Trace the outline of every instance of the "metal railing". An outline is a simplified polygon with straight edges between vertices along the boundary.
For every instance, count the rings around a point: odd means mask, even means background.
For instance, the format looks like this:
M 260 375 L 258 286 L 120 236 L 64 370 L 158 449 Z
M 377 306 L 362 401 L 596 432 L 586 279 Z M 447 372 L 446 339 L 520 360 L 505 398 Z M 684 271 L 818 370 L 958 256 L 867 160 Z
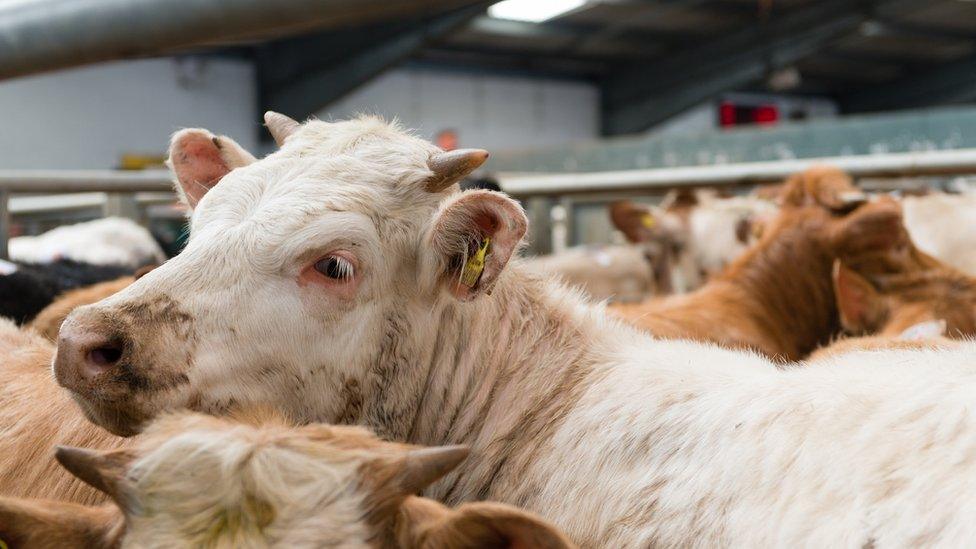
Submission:
M 133 172 L 98 170 L 9 170 L 0 172 L 0 258 L 7 259 L 9 255 L 7 246 L 10 233 L 10 217 L 9 204 L 11 195 L 22 193 L 30 194 L 95 192 L 122 193 L 172 191 L 172 178 L 166 170 L 158 170 Z
M 519 198 L 546 197 L 587 194 L 639 194 L 686 186 L 734 186 L 778 182 L 792 174 L 817 164 L 831 164 L 857 177 L 888 178 L 976 174 L 976 149 L 959 149 L 918 152 L 832 157 L 703 166 L 579 173 L 530 174 L 501 173 L 497 176 L 501 187 L 508 193 Z
M 835 157 L 688 167 L 580 173 L 538 174 L 498 174 L 502 189 L 514 196 L 529 200 L 528 209 L 532 217 L 533 233 L 547 232 L 551 221 L 549 208 L 532 207 L 531 202 L 538 198 L 544 201 L 559 197 L 602 197 L 641 194 L 655 194 L 681 186 L 734 186 L 775 182 L 815 164 L 832 164 L 857 177 L 884 178 L 965 175 L 976 174 L 976 148 L 918 152 Z M 132 172 L 85 170 L 51 171 L 22 170 L 18 171 L 0 171 L 0 258 L 8 258 L 7 244 L 10 230 L 9 198 L 13 194 L 77 193 L 88 192 L 126 193 L 172 191 L 171 175 L 163 170 Z

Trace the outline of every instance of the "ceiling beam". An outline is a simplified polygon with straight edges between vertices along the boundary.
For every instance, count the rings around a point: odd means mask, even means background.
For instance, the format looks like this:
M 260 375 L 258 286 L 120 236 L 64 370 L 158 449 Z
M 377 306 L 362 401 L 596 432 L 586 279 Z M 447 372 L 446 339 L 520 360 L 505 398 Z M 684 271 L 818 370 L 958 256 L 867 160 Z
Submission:
M 613 76 L 606 82 L 603 91 L 603 131 L 606 136 L 638 132 L 726 91 L 745 85 L 760 79 L 771 70 L 788 66 L 817 51 L 833 39 L 855 28 L 867 17 L 867 13 L 858 5 L 847 0 L 832 0 L 816 3 L 811 7 L 798 10 L 711 41 L 691 51 L 672 56 L 665 61 L 653 65 L 645 63 Z
M 861 89 L 841 97 L 839 101 L 844 112 L 866 112 L 903 109 L 925 106 L 955 104 L 976 100 L 976 55 L 948 63 L 924 72 L 914 73 L 898 80 Z
M 484 11 L 489 2 L 475 1 L 466 7 L 423 20 L 401 21 L 370 27 L 354 29 L 277 43 L 258 48 L 255 54 L 258 76 L 260 110 L 276 110 L 297 119 L 304 119 L 350 92 L 387 69 L 408 58 L 423 47 L 457 28 Z

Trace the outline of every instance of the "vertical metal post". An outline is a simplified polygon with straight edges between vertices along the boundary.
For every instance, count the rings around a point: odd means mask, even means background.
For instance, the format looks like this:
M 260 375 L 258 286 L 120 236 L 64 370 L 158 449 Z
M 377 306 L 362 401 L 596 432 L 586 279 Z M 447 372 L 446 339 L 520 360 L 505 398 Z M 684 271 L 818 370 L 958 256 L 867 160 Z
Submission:
M 9 191 L 4 190 L 0 190 L 0 259 L 9 259 L 8 241 L 10 236 L 10 228 L 9 199 L 10 195 Z
M 106 201 L 103 210 L 104 217 L 122 217 L 131 219 L 139 223 L 143 222 L 142 216 L 134 192 L 130 193 L 106 193 Z
M 526 212 L 529 218 L 529 248 L 531 252 L 537 255 L 547 254 L 551 252 L 551 226 L 550 212 L 552 205 L 552 200 L 547 197 L 541 197 L 537 196 L 528 199 L 524 201 Z
M 571 222 L 569 218 L 571 205 L 565 199 L 561 199 L 559 204 L 554 205 L 551 209 L 550 218 L 552 254 L 558 254 L 564 252 L 568 246 L 570 226 Z

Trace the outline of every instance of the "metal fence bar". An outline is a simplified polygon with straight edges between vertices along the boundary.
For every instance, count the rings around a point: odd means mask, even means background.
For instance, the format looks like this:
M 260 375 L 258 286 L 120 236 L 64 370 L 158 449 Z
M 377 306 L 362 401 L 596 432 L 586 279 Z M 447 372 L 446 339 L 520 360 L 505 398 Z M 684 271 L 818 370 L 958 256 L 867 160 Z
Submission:
M 10 193 L 4 190 L 0 190 L 0 259 L 9 259 L 8 238 L 10 227 L 9 200 Z
M 35 193 L 116 192 L 139 192 L 172 191 L 173 185 L 170 173 L 164 170 L 140 171 L 76 170 L 1 170 L 0 175 L 0 190 L 16 193 Z
M 18 193 L 44 194 L 53 193 L 109 192 L 120 193 L 172 191 L 173 185 L 169 172 L 162 170 L 131 172 L 84 170 L 5 170 L 0 172 L 0 259 L 9 259 L 8 243 L 10 232 L 10 217 L 9 204 L 11 194 Z
M 704 166 L 582 173 L 530 174 L 499 173 L 497 177 L 503 190 L 512 195 L 522 198 L 537 196 L 557 196 L 577 194 L 600 194 L 614 192 L 662 191 L 672 187 L 741 185 L 778 182 L 792 174 L 817 164 L 830 164 L 842 169 L 856 177 L 873 177 L 880 178 L 976 174 L 976 149 L 952 150 L 851 156 Z

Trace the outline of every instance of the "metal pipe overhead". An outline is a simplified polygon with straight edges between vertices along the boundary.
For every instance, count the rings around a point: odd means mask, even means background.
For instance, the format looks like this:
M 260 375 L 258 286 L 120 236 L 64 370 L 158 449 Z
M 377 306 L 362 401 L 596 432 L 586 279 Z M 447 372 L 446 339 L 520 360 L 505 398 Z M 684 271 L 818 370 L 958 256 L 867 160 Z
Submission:
M 408 13 L 417 15 L 434 14 L 442 10 L 476 3 L 461 0 L 105 0 L 9 0 L 0 4 L 0 79 L 8 78 L 95 62 L 168 53 L 194 47 L 292 34 L 312 29 L 357 25 Z
M 570 194 L 597 194 L 611 192 L 628 192 L 651 191 L 683 186 L 722 185 L 740 185 L 778 182 L 795 173 L 817 164 L 831 164 L 856 177 L 875 177 L 879 178 L 976 174 L 976 149 L 949 150 L 819 158 L 704 166 L 578 173 L 542 174 L 525 174 L 501 173 L 497 175 L 500 185 L 505 192 L 518 197 L 543 196 L 558 196 Z

